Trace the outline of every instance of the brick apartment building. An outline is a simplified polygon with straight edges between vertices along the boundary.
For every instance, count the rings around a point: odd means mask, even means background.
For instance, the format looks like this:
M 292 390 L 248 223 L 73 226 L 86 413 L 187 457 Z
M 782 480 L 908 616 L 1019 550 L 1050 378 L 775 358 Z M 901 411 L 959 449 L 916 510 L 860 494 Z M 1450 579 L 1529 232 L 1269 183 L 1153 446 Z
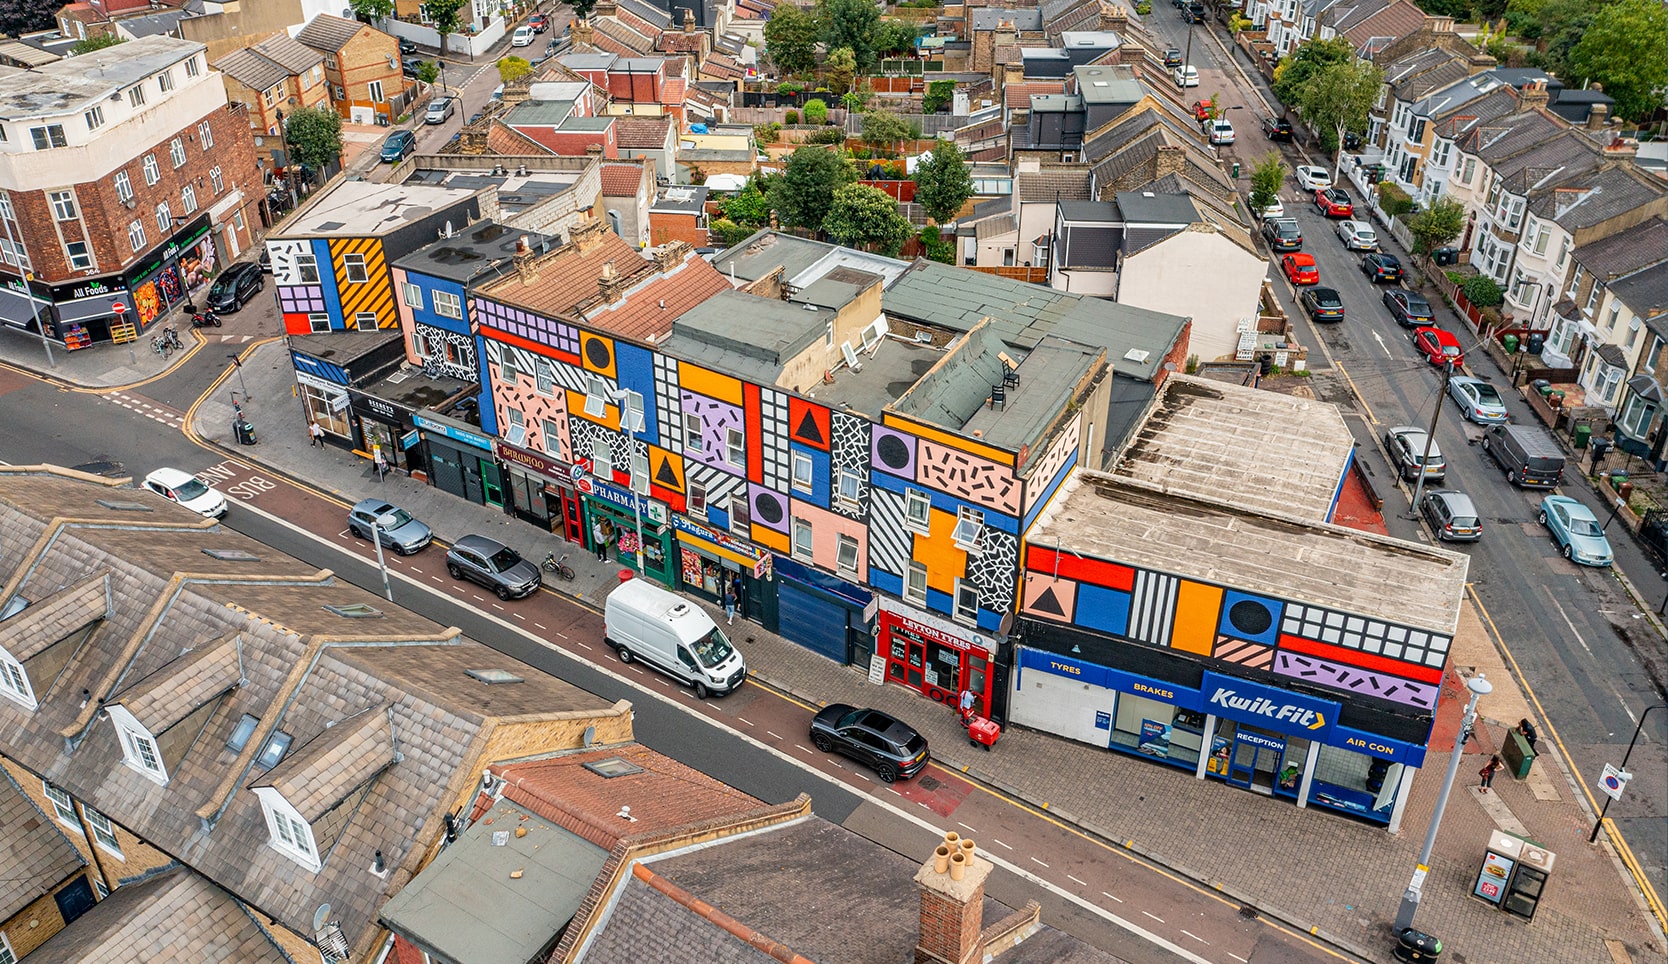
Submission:
M 394 101 L 403 106 L 406 100 L 401 96 L 408 84 L 401 71 L 401 59 L 396 38 L 361 22 L 327 14 L 317 14 L 295 37 L 298 42 L 322 55 L 332 103 L 345 120 L 361 124 L 375 124 L 378 113 L 384 116 L 384 123 L 397 112 Z
M 253 243 L 262 191 L 248 120 L 240 105 L 229 105 L 221 76 L 208 68 L 203 44 L 157 35 L 29 70 L 0 66 L 0 281 L 0 322 L 44 335 L 73 350 L 100 342 L 131 340 Z

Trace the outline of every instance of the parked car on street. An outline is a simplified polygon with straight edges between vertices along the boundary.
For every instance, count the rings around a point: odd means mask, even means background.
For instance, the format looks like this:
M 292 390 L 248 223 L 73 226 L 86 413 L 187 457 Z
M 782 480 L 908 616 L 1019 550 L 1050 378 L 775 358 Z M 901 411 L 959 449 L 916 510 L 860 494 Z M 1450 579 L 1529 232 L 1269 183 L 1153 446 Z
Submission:
M 413 79 L 418 79 L 421 67 L 424 62 L 420 59 L 411 57 L 407 57 L 402 60 L 401 71 L 404 76 Z
M 397 163 L 414 152 L 416 144 L 415 134 L 409 130 L 402 129 L 391 132 L 385 140 L 380 151 L 380 160 L 385 163 Z
M 915 776 L 925 768 L 930 758 L 927 741 L 913 728 L 884 712 L 834 702 L 816 713 L 810 725 L 810 740 L 822 752 L 838 752 L 873 768 L 881 781 L 888 784 Z
M 432 542 L 432 533 L 427 525 L 419 521 L 408 512 L 381 499 L 366 499 L 354 506 L 348 513 L 349 529 L 358 537 L 370 541 L 374 528 L 383 546 L 404 556 L 421 550 Z
M 1212 100 L 1197 100 L 1189 107 L 1195 119 L 1202 125 L 1213 118 L 1216 112 L 1213 98 Z
M 1326 168 L 1312 165 L 1298 165 L 1294 170 L 1294 175 L 1300 188 L 1306 193 L 1310 193 L 1331 187 L 1331 180 L 1330 173 Z
M 1431 364 L 1440 365 L 1453 365 L 1456 369 L 1463 365 L 1464 353 L 1456 337 L 1448 331 L 1432 326 L 1417 328 L 1412 337 L 1414 345 Z
M 402 56 L 417 53 L 417 45 L 411 41 L 402 39 L 398 41 L 398 48 L 399 52 Z
M 197 513 L 210 518 L 218 518 L 225 515 L 229 506 L 223 494 L 186 472 L 168 467 L 161 467 L 149 473 L 143 481 L 144 488 Z
M 1298 251 L 1302 248 L 1303 238 L 1299 222 L 1291 217 L 1265 220 L 1261 232 L 1273 251 L 1278 252 Z
M 1320 213 L 1329 218 L 1352 218 L 1354 212 L 1353 203 L 1347 192 L 1339 188 L 1316 189 L 1314 197 L 1315 203 Z
M 1398 258 L 1392 255 L 1374 251 L 1364 256 L 1361 263 L 1362 271 L 1372 283 L 1386 282 L 1399 283 L 1403 278 L 1403 269 Z
M 1182 65 L 1183 61 L 1183 53 L 1181 49 L 1173 47 L 1165 49 L 1163 60 L 1165 68 L 1173 69 Z
M 1223 146 L 1232 145 L 1235 141 L 1235 132 L 1233 127 L 1227 119 L 1219 117 L 1207 124 L 1208 139 L 1211 144 L 1217 146 Z
M 455 111 L 456 98 L 445 95 L 434 97 L 430 102 L 424 116 L 424 124 L 433 125 L 443 124 Z
M 1268 221 L 1266 220 L 1285 218 L 1285 212 L 1283 204 L 1277 196 L 1265 207 L 1256 214 L 1259 220 Z
M 1173 77 L 1179 88 L 1199 87 L 1199 74 L 1195 66 L 1185 65 L 1175 69 Z
M 1400 287 L 1386 290 L 1382 297 L 1383 302 L 1399 325 L 1410 328 L 1415 328 L 1434 324 L 1435 318 L 1429 302 L 1420 294 Z
M 257 293 L 264 288 L 265 278 L 258 262 L 234 262 L 219 275 L 210 287 L 207 299 L 207 306 L 211 311 L 223 314 L 236 312 Z
M 1300 303 L 1314 322 L 1340 322 L 1344 320 L 1345 314 L 1343 302 L 1339 294 L 1335 289 L 1317 286 L 1304 289 L 1299 298 Z
M 512 47 L 524 47 L 529 46 L 533 43 L 537 32 L 527 25 L 517 26 L 512 34 L 511 41 Z
M 1320 281 L 1318 267 L 1312 255 L 1300 252 L 1286 255 L 1281 260 L 1282 270 L 1289 282 L 1295 286 L 1316 285 Z
M 1478 378 L 1457 375 L 1449 379 L 1448 393 L 1459 407 L 1465 418 L 1477 424 L 1494 424 L 1506 422 L 1509 417 L 1502 397 L 1494 386 Z
M 1542 501 L 1538 517 L 1539 522 L 1546 527 L 1565 558 L 1580 565 L 1595 567 L 1607 567 L 1613 564 L 1613 552 L 1601 526 L 1592 511 L 1584 504 L 1573 498 L 1559 495 L 1548 495 Z
M 1262 131 L 1267 139 L 1271 141 L 1292 141 L 1294 137 L 1294 130 L 1290 122 L 1284 118 L 1264 117 L 1261 122 Z
M 1347 250 L 1368 252 L 1377 251 L 1379 244 L 1376 232 L 1368 223 L 1351 219 L 1340 222 L 1335 230 Z
M 1439 541 L 1477 541 L 1482 533 L 1482 522 L 1474 505 L 1467 495 L 1456 490 L 1443 488 L 1426 491 L 1419 509 Z
M 1446 464 L 1439 447 L 1434 441 L 1430 441 L 1428 456 L 1426 450 L 1428 436 L 1424 429 L 1413 426 L 1398 426 L 1387 429 L 1383 438 L 1384 447 L 1392 465 L 1403 479 L 1410 483 L 1416 482 L 1422 469 L 1427 481 L 1443 481 L 1446 473 Z
M 537 591 L 543 582 L 539 566 L 521 557 L 514 549 L 492 539 L 478 535 L 466 535 L 456 541 L 446 554 L 446 564 L 449 575 L 456 580 L 468 580 L 491 590 L 502 600 L 523 598 Z
M 543 33 L 548 30 L 550 23 L 549 19 L 545 14 L 537 13 L 528 18 L 526 25 L 537 33 Z

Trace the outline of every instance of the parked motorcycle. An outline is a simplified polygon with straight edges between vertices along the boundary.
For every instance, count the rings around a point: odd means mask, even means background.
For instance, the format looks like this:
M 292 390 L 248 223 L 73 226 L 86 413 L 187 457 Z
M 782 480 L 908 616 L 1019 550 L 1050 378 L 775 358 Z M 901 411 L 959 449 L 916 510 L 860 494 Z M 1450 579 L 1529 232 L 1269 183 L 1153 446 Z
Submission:
M 192 314 L 192 328 L 217 327 L 222 327 L 222 321 L 212 310 L 207 309 Z

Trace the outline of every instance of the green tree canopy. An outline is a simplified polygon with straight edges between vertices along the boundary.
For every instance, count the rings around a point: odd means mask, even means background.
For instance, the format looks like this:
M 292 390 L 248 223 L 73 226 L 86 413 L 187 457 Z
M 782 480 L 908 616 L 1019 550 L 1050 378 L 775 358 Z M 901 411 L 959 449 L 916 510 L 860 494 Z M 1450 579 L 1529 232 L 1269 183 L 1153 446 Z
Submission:
M 802 146 L 791 153 L 782 173 L 771 186 L 767 197 L 783 226 L 822 230 L 836 190 L 857 180 L 849 159 L 842 153 L 822 146 Z
M 883 20 L 875 32 L 874 45 L 877 54 L 894 54 L 912 52 L 919 31 L 913 22 L 901 20 Z
M 930 114 L 940 112 L 952 104 L 955 85 L 955 80 L 935 80 L 928 82 L 923 98 L 923 112 Z
M 1295 99 L 1287 102 L 1295 105 L 1299 113 L 1314 129 L 1328 153 L 1338 152 L 1344 132 L 1364 133 L 1367 129 L 1371 109 L 1379 94 L 1383 81 L 1382 72 L 1370 62 L 1352 61 L 1330 64 L 1315 72 L 1295 93 Z
M 0 0 L 0 31 L 14 37 L 29 32 L 48 29 L 54 26 L 57 11 L 64 5 L 63 0 Z
M 1275 201 L 1287 175 L 1287 169 L 1278 151 L 1270 151 L 1251 171 L 1252 190 L 1249 203 L 1254 214 L 1258 214 Z
M 768 223 L 771 208 L 768 199 L 761 189 L 757 179 L 753 179 L 740 193 L 720 203 L 725 218 L 738 225 L 753 228 L 760 227 Z
M 423 61 L 418 64 L 417 71 L 417 79 L 423 83 L 431 85 L 435 83 L 439 76 L 439 64 L 434 61 Z
M 830 50 L 846 47 L 852 50 L 859 68 L 864 71 L 871 69 L 876 59 L 875 45 L 880 21 L 879 7 L 871 0 L 818 0 L 816 15 L 820 28 L 820 37 Z
M 824 62 L 824 80 L 831 91 L 848 96 L 856 77 L 858 69 L 856 55 L 848 46 L 831 49 Z
M 596 4 L 596 0 L 563 0 L 574 12 L 575 18 L 582 21 L 588 19 Z
M 914 233 L 913 225 L 899 213 L 897 201 L 878 188 L 857 184 L 846 184 L 836 189 L 823 225 L 830 238 L 840 244 L 866 250 L 873 249 L 889 256 L 893 256 Z
M 1466 218 L 1464 207 L 1453 199 L 1443 196 L 1430 205 L 1407 220 L 1407 226 L 1415 241 L 1414 249 L 1416 254 L 1427 255 L 1435 249 L 1446 245 L 1459 237 L 1465 226 Z
M 113 32 L 91 36 L 72 44 L 71 53 L 77 56 L 117 45 L 126 42 L 125 38 Z
M 953 141 L 939 139 L 929 154 L 919 161 L 913 178 L 916 185 L 915 200 L 936 223 L 943 224 L 953 219 L 974 192 L 970 171 L 963 154 Z
M 370 24 L 393 15 L 395 8 L 394 0 L 348 0 L 348 5 L 356 17 L 363 22 Z
M 1668 11 L 1659 0 L 1611 0 L 1597 11 L 1590 26 L 1570 52 L 1568 66 L 1572 79 L 1578 82 L 1595 81 L 1602 84 L 1606 93 L 1615 99 L 1618 116 L 1643 122 L 1663 103 L 1664 90 L 1668 88 Z
M 501 80 L 506 84 L 513 83 L 532 73 L 533 68 L 529 60 L 513 55 L 509 55 L 497 61 L 497 69 Z
M 816 41 L 819 29 L 815 18 L 794 3 L 784 1 L 775 7 L 763 29 L 766 51 L 771 60 L 784 75 L 808 74 L 815 66 Z
M 315 171 L 322 171 L 340 157 L 342 151 L 341 116 L 328 106 L 298 108 L 286 117 L 285 130 L 287 140 L 294 158 Z
M 463 9 L 468 0 L 429 0 L 424 5 L 441 37 L 440 51 L 443 56 L 446 51 L 446 42 L 450 35 L 457 31 L 463 20 Z
M 1299 46 L 1293 53 L 1282 59 L 1276 70 L 1272 87 L 1278 99 L 1288 105 L 1295 105 L 1304 86 L 1323 69 L 1334 64 L 1349 63 L 1355 60 L 1354 52 L 1348 41 L 1340 37 L 1324 41 L 1310 41 Z
M 824 100 L 816 98 L 805 100 L 803 107 L 804 120 L 807 124 L 816 125 L 826 124 L 828 117 L 828 107 Z
M 863 115 L 862 130 L 862 140 L 871 145 L 889 144 L 911 139 L 913 135 L 913 130 L 910 125 L 895 113 L 885 110 L 874 110 Z

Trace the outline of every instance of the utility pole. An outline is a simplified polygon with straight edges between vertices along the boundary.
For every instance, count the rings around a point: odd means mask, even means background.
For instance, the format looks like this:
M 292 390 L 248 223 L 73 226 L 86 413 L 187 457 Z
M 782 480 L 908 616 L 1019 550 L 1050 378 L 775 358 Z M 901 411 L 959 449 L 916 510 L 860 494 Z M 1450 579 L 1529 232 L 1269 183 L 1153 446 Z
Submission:
M 1470 737 L 1476 718 L 1476 707 L 1480 698 L 1493 690 L 1481 672 L 1466 682 L 1470 695 L 1460 729 L 1457 734 L 1447 770 L 1419 857 L 1417 867 L 1403 896 L 1395 919 L 1393 934 L 1398 935 L 1410 928 L 1422 898 L 1422 886 L 1429 871 L 1429 864 L 1443 813 L 1448 802 L 1461 760 L 1465 743 Z
M 1411 506 L 1416 516 L 1419 510 L 1419 502 L 1424 488 L 1426 476 L 1426 468 L 1431 451 L 1434 446 L 1434 437 L 1444 400 L 1447 395 L 1454 368 L 1453 362 L 1449 361 L 1444 366 L 1444 376 L 1441 389 L 1435 403 L 1428 427 L 1426 443 L 1418 469 L 1418 479 L 1413 493 Z

